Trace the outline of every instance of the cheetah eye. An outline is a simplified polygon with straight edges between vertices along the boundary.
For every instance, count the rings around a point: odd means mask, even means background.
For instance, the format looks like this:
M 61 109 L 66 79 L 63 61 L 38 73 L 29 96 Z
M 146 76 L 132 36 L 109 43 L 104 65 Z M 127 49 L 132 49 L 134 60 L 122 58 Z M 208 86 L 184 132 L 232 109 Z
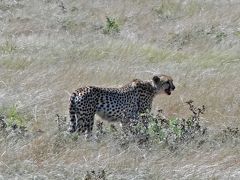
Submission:
M 170 86 L 169 82 L 166 82 L 163 84 L 164 88 L 169 88 Z

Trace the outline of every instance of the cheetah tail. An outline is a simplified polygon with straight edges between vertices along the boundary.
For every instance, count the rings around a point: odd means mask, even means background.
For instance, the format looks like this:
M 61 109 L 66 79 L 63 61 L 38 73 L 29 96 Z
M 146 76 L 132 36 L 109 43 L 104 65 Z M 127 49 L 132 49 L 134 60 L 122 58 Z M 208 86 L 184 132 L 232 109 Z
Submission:
M 68 131 L 72 133 L 76 131 L 77 122 L 76 115 L 76 111 L 77 109 L 75 101 L 77 95 L 78 94 L 74 93 L 70 96 L 69 108 L 70 122 L 70 126 Z

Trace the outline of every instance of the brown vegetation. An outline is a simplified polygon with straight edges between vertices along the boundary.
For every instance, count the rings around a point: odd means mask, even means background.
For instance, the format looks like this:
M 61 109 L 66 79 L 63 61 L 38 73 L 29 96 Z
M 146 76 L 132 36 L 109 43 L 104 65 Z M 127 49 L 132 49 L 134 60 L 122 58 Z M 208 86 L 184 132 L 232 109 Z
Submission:
M 85 178 L 128 179 L 238 179 L 240 175 L 239 149 L 240 83 L 239 71 L 240 67 L 240 20 L 239 16 L 240 6 L 238 0 L 224 1 L 177 0 L 123 1 L 113 0 L 107 1 L 59 0 L 1 0 L 0 5 L 0 132 L 0 179 L 81 179 Z M 168 74 L 173 77 L 176 90 L 170 97 L 160 96 L 155 99 L 150 119 L 157 120 L 158 109 L 162 109 L 167 120 L 177 121 L 166 127 L 167 133 L 175 135 L 166 142 L 154 128 L 164 127 L 157 124 L 150 125 L 143 135 L 125 135 L 116 124 L 99 123 L 93 138 L 86 140 L 82 136 L 66 134 L 64 123 L 58 126 L 57 122 L 65 122 L 64 116 L 68 118 L 68 103 L 69 93 L 80 86 L 93 85 L 108 87 L 117 87 L 137 78 L 145 80 L 157 73 Z M 207 106 L 204 114 L 199 114 L 200 131 L 195 131 L 196 125 L 189 133 L 183 135 L 179 128 L 188 127 L 182 122 L 195 116 L 190 112 L 186 103 L 189 99 L 193 99 L 195 104 Z

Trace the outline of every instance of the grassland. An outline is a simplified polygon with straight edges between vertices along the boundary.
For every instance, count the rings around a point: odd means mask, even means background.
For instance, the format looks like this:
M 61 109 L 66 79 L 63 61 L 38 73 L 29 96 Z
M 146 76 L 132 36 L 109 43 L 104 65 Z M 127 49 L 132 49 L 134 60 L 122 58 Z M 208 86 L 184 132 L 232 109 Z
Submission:
M 83 179 L 87 173 L 93 170 L 98 174 L 104 169 L 107 179 L 239 179 L 240 175 L 239 146 L 240 134 L 226 132 L 227 127 L 235 128 L 240 126 L 240 78 L 239 74 L 240 64 L 240 4 L 238 0 L 209 0 L 205 1 L 197 0 L 151 0 L 147 1 L 141 0 L 124 1 L 112 0 L 85 1 L 81 0 L 17 0 L 13 1 L 4 0 L 0 2 L 0 113 L 10 121 L 8 127 L 14 122 L 27 128 L 25 134 L 7 127 L 6 132 L 1 130 L 0 143 L 0 179 Z M 187 143 L 174 151 L 157 143 L 145 148 L 140 147 L 135 143 L 131 143 L 127 148 L 123 148 L 110 135 L 104 138 L 100 142 L 93 140 L 87 141 L 82 137 L 69 137 L 57 129 L 56 114 L 67 117 L 68 101 L 69 93 L 81 85 L 95 85 L 105 87 L 117 87 L 126 83 L 135 78 L 146 80 L 151 78 L 153 74 L 168 74 L 172 76 L 177 89 L 171 96 L 160 96 L 155 99 L 153 107 L 153 113 L 162 108 L 167 117 L 172 118 L 189 116 L 188 106 L 184 102 L 192 99 L 198 105 L 205 105 L 207 109 L 201 120 L 202 124 L 208 128 L 209 137 L 204 144 L 199 147 L 196 143 Z M 107 129 L 111 125 L 104 123 Z M 106 17 L 110 18 L 110 25 Z

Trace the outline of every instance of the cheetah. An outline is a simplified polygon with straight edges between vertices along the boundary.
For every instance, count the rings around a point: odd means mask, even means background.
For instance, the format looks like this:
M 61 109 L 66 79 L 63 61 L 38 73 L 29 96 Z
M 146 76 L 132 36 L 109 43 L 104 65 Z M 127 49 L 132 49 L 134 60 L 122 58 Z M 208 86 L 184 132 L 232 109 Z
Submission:
M 70 98 L 69 112 L 70 118 L 70 125 L 68 131 L 71 133 L 75 132 L 84 133 L 91 133 L 93 129 L 94 122 L 94 118 L 95 114 L 99 115 L 102 118 L 109 121 L 120 121 L 124 118 L 137 118 L 140 114 L 151 110 L 153 99 L 156 95 L 160 94 L 164 94 L 171 95 L 171 90 L 172 92 L 175 88 L 172 77 L 165 75 L 155 75 L 152 79 L 148 81 L 144 81 L 137 79 L 132 80 L 131 82 L 119 88 L 105 88 L 92 86 L 82 87 L 73 92 Z

